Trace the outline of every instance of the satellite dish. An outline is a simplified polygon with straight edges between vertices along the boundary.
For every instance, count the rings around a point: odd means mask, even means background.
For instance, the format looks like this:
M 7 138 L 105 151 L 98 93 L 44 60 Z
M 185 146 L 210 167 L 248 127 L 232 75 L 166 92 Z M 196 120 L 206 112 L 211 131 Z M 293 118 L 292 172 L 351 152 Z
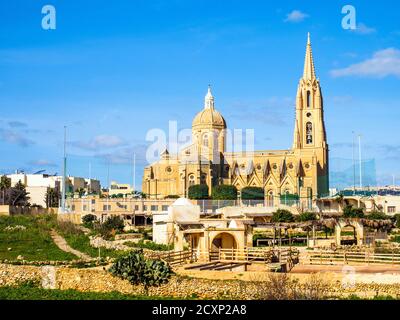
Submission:
M 40 170 L 34 173 L 35 174 L 40 174 L 46 171 L 47 170 Z

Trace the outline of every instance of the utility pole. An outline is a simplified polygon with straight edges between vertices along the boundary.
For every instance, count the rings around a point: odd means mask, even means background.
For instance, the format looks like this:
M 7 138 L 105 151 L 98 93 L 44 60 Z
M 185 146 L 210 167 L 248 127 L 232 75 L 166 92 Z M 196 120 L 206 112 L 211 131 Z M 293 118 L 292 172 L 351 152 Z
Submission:
M 133 182 L 132 186 L 133 190 L 133 194 L 136 190 L 136 155 L 134 152 L 133 157 Z
M 62 188 L 61 207 L 61 212 L 64 213 L 65 213 L 66 189 L 66 161 L 67 163 L 66 154 L 66 136 L 67 128 L 68 127 L 64 126 L 64 138 L 63 157 L 63 169 L 62 184 Z
M 89 181 L 88 190 L 88 194 L 92 193 L 91 192 L 91 162 L 89 162 Z
M 355 156 L 355 135 L 354 131 L 352 131 L 353 139 L 352 148 L 352 152 L 353 170 L 353 195 L 355 195 L 356 185 L 356 176 L 355 178 L 356 173 Z
M 360 178 L 359 176 L 360 189 L 362 189 L 362 165 L 361 148 L 361 135 L 358 135 L 359 149 L 359 170 Z
M 106 201 L 107 205 L 107 211 L 109 211 L 109 205 L 110 189 L 110 181 L 109 177 L 110 173 L 110 161 L 108 158 L 107 165 L 107 184 L 108 188 L 107 203 Z

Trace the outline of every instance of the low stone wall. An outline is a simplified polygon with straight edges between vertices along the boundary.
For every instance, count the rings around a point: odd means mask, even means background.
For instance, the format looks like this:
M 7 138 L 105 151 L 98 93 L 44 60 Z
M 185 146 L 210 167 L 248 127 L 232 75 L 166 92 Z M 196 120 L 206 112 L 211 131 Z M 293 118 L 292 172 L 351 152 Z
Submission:
M 57 219 L 61 221 L 64 221 L 73 223 L 78 225 L 82 223 L 82 220 L 83 214 L 77 213 L 60 213 L 57 215 Z
M 20 266 L 4 265 L 0 266 L 0 286 L 15 285 L 29 280 L 41 282 L 45 288 L 62 289 L 73 289 L 81 291 L 112 292 L 117 291 L 127 294 L 143 294 L 143 286 L 133 286 L 127 281 L 113 276 L 101 267 L 88 269 L 83 269 L 47 266 L 48 267 Z M 258 299 L 263 293 L 262 279 L 267 277 L 266 273 L 255 273 L 252 281 L 230 280 L 213 280 L 193 278 L 178 276 L 173 276 L 168 284 L 149 289 L 149 295 L 181 298 L 196 297 L 202 299 Z M 357 282 L 350 286 L 343 287 L 342 282 L 339 278 L 335 280 L 329 279 L 323 279 L 329 283 L 329 295 L 344 296 L 353 293 L 363 297 L 371 297 L 377 294 L 384 295 L 391 295 L 395 297 L 400 297 L 400 283 L 388 283 L 384 284 Z M 305 283 L 309 281 L 304 274 L 298 281 Z

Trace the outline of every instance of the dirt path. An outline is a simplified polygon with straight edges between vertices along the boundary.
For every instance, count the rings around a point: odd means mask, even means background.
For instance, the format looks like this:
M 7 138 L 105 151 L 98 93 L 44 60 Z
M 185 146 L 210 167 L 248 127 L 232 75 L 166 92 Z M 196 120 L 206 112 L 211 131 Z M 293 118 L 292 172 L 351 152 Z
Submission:
M 51 231 L 51 236 L 55 244 L 62 250 L 66 252 L 71 253 L 75 255 L 81 259 L 86 260 L 91 260 L 92 258 L 88 255 L 77 250 L 76 250 L 69 246 L 65 239 L 61 236 L 54 230 Z

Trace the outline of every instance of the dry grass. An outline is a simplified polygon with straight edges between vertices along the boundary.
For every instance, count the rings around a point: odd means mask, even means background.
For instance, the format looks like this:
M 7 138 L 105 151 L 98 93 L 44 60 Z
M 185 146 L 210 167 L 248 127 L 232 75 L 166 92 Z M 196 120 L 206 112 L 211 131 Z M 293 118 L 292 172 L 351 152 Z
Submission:
M 321 300 L 326 299 L 328 293 L 329 285 L 319 274 L 311 274 L 309 278 L 303 283 L 301 283 L 296 279 L 291 278 L 287 273 L 269 273 L 264 276 L 258 276 L 252 280 L 249 284 L 255 292 L 254 293 L 256 299 L 263 300 Z M 249 289 L 247 288 L 241 288 L 242 291 Z

